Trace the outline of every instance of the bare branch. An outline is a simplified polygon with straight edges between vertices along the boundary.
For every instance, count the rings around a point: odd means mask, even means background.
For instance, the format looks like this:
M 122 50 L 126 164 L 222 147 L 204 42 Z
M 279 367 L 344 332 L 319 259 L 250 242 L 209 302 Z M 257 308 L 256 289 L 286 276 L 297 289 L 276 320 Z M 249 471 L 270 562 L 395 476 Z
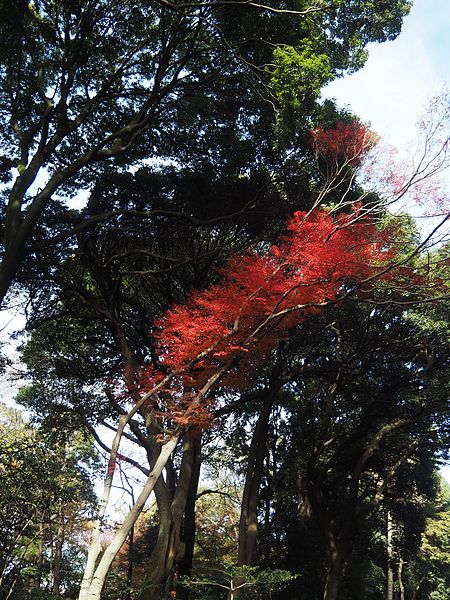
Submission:
M 331 8 L 333 4 L 328 4 L 324 6 L 312 6 L 302 10 L 275 8 L 275 7 L 250 0 L 222 0 L 198 2 L 187 2 L 175 3 L 168 0 L 157 0 L 159 4 L 167 7 L 173 10 L 180 11 L 191 8 L 209 8 L 233 6 L 237 7 L 241 6 L 254 8 L 258 10 L 270 12 L 276 14 L 287 14 L 304 17 L 317 12 L 323 12 Z

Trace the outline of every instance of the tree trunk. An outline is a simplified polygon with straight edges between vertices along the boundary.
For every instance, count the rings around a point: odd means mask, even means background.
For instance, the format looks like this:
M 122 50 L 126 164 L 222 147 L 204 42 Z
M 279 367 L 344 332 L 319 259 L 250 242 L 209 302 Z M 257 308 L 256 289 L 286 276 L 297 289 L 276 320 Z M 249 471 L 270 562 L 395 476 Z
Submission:
M 139 596 L 139 600 L 161 600 L 166 597 L 172 592 L 174 576 L 174 568 L 183 557 L 185 549 L 184 543 L 181 539 L 181 529 L 186 506 L 187 498 L 192 486 L 194 466 L 198 451 L 199 433 L 190 430 L 185 436 L 183 442 L 183 455 L 178 482 L 171 505 L 165 508 L 164 512 L 160 512 L 160 527 L 156 546 L 152 554 L 143 587 Z M 195 489 L 199 480 L 195 479 Z
M 92 539 L 88 552 L 88 559 L 80 590 L 79 600 L 100 600 L 102 590 L 108 573 L 113 561 L 143 509 L 145 504 L 153 490 L 172 455 L 183 432 L 181 428 L 171 434 L 161 446 L 158 457 L 136 501 L 104 552 L 100 561 L 96 564 L 101 550 L 100 543 L 100 531 L 102 518 L 97 518 L 95 534 Z M 158 388 L 153 391 L 145 393 L 128 413 L 120 417 L 119 424 L 114 440 L 106 477 L 104 483 L 104 497 L 101 510 L 105 510 L 111 487 L 118 447 L 125 426 Z M 197 408 L 205 396 L 231 367 L 234 361 L 234 357 L 225 364 L 217 369 L 195 395 L 184 413 L 185 419 L 193 416 Z M 180 527 L 192 470 L 192 462 L 184 461 L 185 469 L 181 463 L 179 483 L 176 491 L 180 493 L 180 498 L 175 497 L 171 507 L 177 517 L 181 509 Z M 179 539 L 179 528 L 176 534 L 175 539 Z M 181 494 L 186 494 L 183 502 Z M 186 434 L 185 441 L 190 438 Z
M 252 563 L 256 545 L 258 525 L 257 513 L 258 501 L 268 434 L 269 421 L 275 394 L 279 390 L 277 387 L 269 391 L 254 430 L 249 452 L 247 469 L 242 501 L 239 526 L 238 551 L 238 566 L 248 565 Z M 232 583 L 233 589 L 228 594 L 228 600 L 239 597 L 239 586 L 243 583 L 240 577 L 235 577 Z
M 388 510 L 387 519 L 387 543 L 386 547 L 387 557 L 387 571 L 386 594 L 386 600 L 393 600 L 393 585 L 394 577 L 392 565 L 393 561 L 393 525 L 391 513 Z
M 128 549 L 128 554 L 127 577 L 127 589 L 123 600 L 132 600 L 131 591 L 132 584 L 133 578 L 133 567 L 134 539 L 134 524 L 130 532 L 129 536 Z
M 6 211 L 4 230 L 4 237 L 5 247 L 3 257 L 0 264 L 0 307 L 26 255 L 26 247 L 35 225 L 49 201 L 54 189 L 43 190 L 35 195 L 24 213 L 23 206 L 26 195 L 36 178 L 44 162 L 44 158 L 41 152 L 36 152 L 24 172 L 18 175 L 11 190 Z M 56 172 L 53 177 L 55 183 L 58 178 Z
M 159 525 L 157 541 L 152 551 L 144 582 L 139 595 L 139 600 L 145 600 L 162 598 L 164 584 L 167 577 L 167 566 L 166 562 L 173 524 L 170 505 L 163 508 L 160 501 L 158 502 L 159 518 Z
M 115 557 L 129 534 L 132 527 L 141 513 L 144 506 L 154 488 L 156 483 L 175 448 L 178 442 L 179 436 L 174 434 L 163 445 L 158 459 L 147 480 L 137 500 L 119 528 L 104 553 L 92 576 L 89 581 L 89 585 L 81 588 L 80 593 L 79 600 L 100 600 L 102 590 L 110 567 Z
M 398 580 L 400 593 L 399 598 L 399 600 L 405 600 L 405 588 L 403 580 L 403 569 L 404 563 L 403 558 L 400 554 L 398 568 Z
M 330 533 L 328 545 L 329 549 L 329 563 L 324 592 L 323 600 L 337 600 L 341 585 L 345 572 L 347 553 L 342 545 L 337 541 L 332 533 Z
M 274 400 L 272 392 L 266 400 L 256 424 L 249 452 L 248 463 L 242 502 L 239 529 L 239 538 L 238 565 L 248 565 L 252 562 L 256 544 L 258 524 L 257 515 L 257 508 L 265 454 L 270 416 Z
M 194 459 L 190 484 L 186 501 L 185 512 L 182 531 L 182 538 L 184 545 L 184 555 L 178 566 L 178 576 L 191 576 L 196 531 L 195 508 L 201 465 L 201 432 L 199 432 L 193 439 L 194 445 Z M 189 596 L 189 590 L 179 585 L 177 587 L 177 597 L 181 600 L 188 600 Z
M 41 525 L 39 534 L 38 538 L 37 561 L 37 572 L 34 586 L 37 591 L 41 588 L 43 567 L 44 547 L 45 521 L 45 513 L 43 513 L 41 519 Z
M 64 513 L 63 509 L 62 500 L 60 501 L 57 536 L 55 546 L 55 553 L 53 569 L 53 573 L 52 594 L 59 595 L 61 583 L 62 567 L 62 553 L 64 541 L 65 531 Z

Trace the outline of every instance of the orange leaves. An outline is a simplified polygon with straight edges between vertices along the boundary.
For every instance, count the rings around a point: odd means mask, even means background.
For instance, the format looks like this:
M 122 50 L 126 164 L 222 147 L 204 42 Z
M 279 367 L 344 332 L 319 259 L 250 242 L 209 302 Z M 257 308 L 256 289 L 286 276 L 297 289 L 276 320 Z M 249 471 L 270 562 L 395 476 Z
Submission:
M 165 396 L 165 405 L 172 418 L 183 424 L 199 418 L 203 423 L 209 407 L 205 402 L 194 411 L 185 411 L 194 396 L 208 386 L 208 381 L 222 369 L 221 384 L 238 388 L 245 387 L 263 365 L 269 352 L 287 335 L 289 330 L 326 304 L 339 300 L 352 285 L 378 273 L 392 256 L 392 251 L 387 251 L 386 236 L 360 215 L 360 207 L 354 207 L 353 213 L 333 219 L 325 210 L 317 210 L 309 214 L 298 212 L 290 220 L 287 227 L 288 233 L 279 243 L 262 252 L 255 251 L 232 257 L 221 271 L 221 282 L 204 290 L 192 293 L 184 305 L 173 306 L 155 325 L 160 331 L 155 335 L 161 363 L 167 371 L 175 374 Z

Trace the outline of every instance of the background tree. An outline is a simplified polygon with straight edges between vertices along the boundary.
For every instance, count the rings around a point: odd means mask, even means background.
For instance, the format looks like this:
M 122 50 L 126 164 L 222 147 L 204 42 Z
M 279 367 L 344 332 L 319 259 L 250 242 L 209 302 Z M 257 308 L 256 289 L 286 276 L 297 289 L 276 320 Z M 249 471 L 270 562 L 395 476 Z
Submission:
M 85 535 L 88 520 L 95 508 L 95 497 L 91 480 L 91 471 L 95 463 L 95 455 L 87 438 L 80 433 L 43 428 L 37 429 L 24 421 L 18 412 L 2 407 L 1 418 L 1 460 L 0 471 L 2 494 L 0 510 L 1 543 L 0 558 L 0 576 L 2 596 L 6 598 L 21 598 L 29 594 L 43 597 L 44 592 L 57 596 L 63 588 L 69 594 L 73 594 L 79 584 L 84 550 L 82 540 Z
M 386 365 L 376 347 L 377 338 L 342 324 L 349 346 L 355 344 L 370 375 L 355 392 L 346 371 L 340 376 L 332 324 L 313 319 L 301 328 L 309 343 L 288 356 L 275 342 L 278 336 L 295 340 L 296 320 L 280 323 L 270 315 L 260 355 L 251 353 L 239 335 L 252 332 L 252 319 L 283 289 L 275 274 L 258 281 L 266 251 L 284 228 L 284 216 L 298 209 L 306 211 L 325 203 L 336 216 L 357 200 L 378 218 L 384 216 L 379 197 L 362 189 L 355 179 L 361 156 L 374 140 L 368 128 L 328 103 L 317 104 L 320 87 L 332 77 L 362 64 L 366 42 L 396 36 L 409 2 L 373 3 L 332 2 L 325 6 L 299 3 L 209 2 L 38 2 L 7 12 L 3 107 L 17 137 L 5 136 L 4 174 L 15 160 L 19 167 L 6 210 L 2 295 L 14 277 L 30 292 L 29 325 L 34 332 L 24 356 L 41 387 L 29 404 L 46 413 L 72 414 L 111 455 L 105 487 L 105 501 L 118 460 L 132 464 L 154 484 L 158 508 L 158 531 L 141 598 L 167 597 L 174 589 L 176 572 L 188 574 L 192 557 L 201 439 L 193 425 L 210 423 L 214 401 L 213 384 L 220 381 L 220 404 L 213 416 L 222 417 L 242 405 L 242 433 L 257 424 L 250 447 L 241 513 L 240 567 L 254 560 L 270 569 L 277 557 L 270 553 L 271 541 L 279 556 L 289 556 L 293 537 L 283 524 L 296 518 L 295 498 L 302 495 L 292 472 L 312 461 L 318 481 L 310 496 L 334 488 L 351 472 L 356 486 L 372 497 L 381 481 L 381 493 L 395 495 L 397 463 L 409 441 L 430 437 L 431 405 L 443 399 L 414 393 L 424 384 L 422 366 L 431 356 L 425 347 L 414 353 L 410 346 L 394 360 L 405 397 L 395 397 L 393 410 L 379 415 L 364 433 L 361 424 L 371 417 L 362 399 L 365 393 L 377 406 L 382 400 L 374 378 L 387 379 Z M 326 213 L 309 213 L 304 223 L 314 223 L 311 246 L 301 256 L 316 279 L 284 291 L 303 300 L 305 312 L 337 299 L 330 278 L 343 295 L 356 291 L 348 244 L 332 246 L 336 256 L 326 256 L 314 235 Z M 305 446 L 297 464 L 282 459 L 277 436 L 284 425 L 280 404 L 295 426 L 295 411 L 287 400 L 300 380 L 305 384 L 298 396 L 308 407 L 309 441 L 320 449 Z M 366 300 L 390 303 L 418 300 L 411 288 L 422 280 L 408 268 L 393 270 L 383 290 L 365 289 Z M 338 510 L 327 497 L 317 499 L 314 512 L 325 517 L 308 521 L 318 541 Z M 250 286 L 253 316 L 243 303 L 233 347 L 226 342 L 238 299 Z M 64 197 L 83 187 L 93 191 L 86 209 L 67 211 Z M 365 540 L 383 522 L 381 507 L 361 517 L 358 527 Z M 121 434 L 146 453 L 146 462 L 117 452 Z M 382 434 L 387 447 L 371 448 L 384 427 L 391 427 L 395 417 L 405 420 L 400 435 Z M 235 398 L 244 389 L 267 400 L 259 419 L 245 394 Z M 314 410 L 336 403 L 347 425 L 319 414 Z M 119 432 L 113 444 L 105 442 L 98 429 L 100 423 L 114 430 L 119 420 Z M 396 331 L 396 317 L 380 311 L 378 327 Z M 158 398 L 144 393 L 167 374 L 172 385 L 159 389 Z M 322 540 L 313 547 L 324 576 L 326 546 Z M 275 499 L 273 488 L 284 484 L 288 480 L 290 500 Z M 156 464 L 161 473 L 160 449 L 167 457 L 165 478 L 150 473 Z M 149 328 L 163 315 L 161 335 L 149 338 Z M 35 193 L 31 185 L 39 172 L 46 174 L 42 189 Z M 321 436 L 336 430 L 338 439 L 323 448 Z M 106 562 L 97 551 L 91 552 L 90 567 Z M 442 357 L 426 373 L 441 376 Z M 263 536 L 257 543 L 249 532 L 257 523 Z M 214 333 L 218 348 L 211 350 L 203 345 Z M 422 456 L 433 457 L 435 437 L 425 450 Z M 346 531 L 348 546 L 356 546 L 356 534 Z M 272 540 L 268 525 L 273 511 L 275 525 Z M 426 405 L 419 419 L 412 408 Z M 323 274 L 323 265 L 341 272 Z M 276 377 L 277 355 L 284 363 Z M 409 186 L 396 186 L 396 198 Z M 241 372 L 258 373 L 244 381 Z M 374 559 L 370 565 L 382 568 L 385 564 Z M 336 229 L 346 229 L 340 215 Z M 292 277 L 291 263 L 283 274 Z M 235 256 L 234 270 L 226 260 Z M 357 502 L 361 514 L 369 512 Z

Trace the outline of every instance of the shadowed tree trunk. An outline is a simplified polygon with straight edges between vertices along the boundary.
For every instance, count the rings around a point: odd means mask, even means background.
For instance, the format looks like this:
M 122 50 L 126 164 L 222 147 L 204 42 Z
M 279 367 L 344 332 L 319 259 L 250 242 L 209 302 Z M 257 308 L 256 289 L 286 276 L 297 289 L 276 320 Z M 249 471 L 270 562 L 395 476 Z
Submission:
M 251 564 L 253 557 L 256 544 L 258 526 L 257 513 L 258 500 L 263 468 L 269 424 L 270 416 L 274 399 L 272 393 L 266 399 L 255 427 L 249 453 L 245 485 L 243 494 L 239 527 L 239 537 L 238 564 L 241 565 Z
M 126 593 L 123 600 L 132 600 L 131 591 L 133 576 L 133 567 L 134 567 L 133 563 L 134 541 L 134 532 L 135 528 L 133 524 L 129 535 L 128 550 L 128 554 L 127 577 L 127 588 Z
M 201 432 L 199 431 L 197 435 L 193 436 L 194 450 L 194 459 L 190 484 L 186 500 L 185 511 L 182 532 L 182 540 L 184 544 L 184 556 L 180 561 L 178 567 L 178 576 L 191 576 L 196 531 L 195 508 L 201 465 Z M 189 590 L 181 586 L 178 586 L 177 595 L 181 600 L 188 600 L 189 596 Z
M 57 595 L 60 593 L 62 570 L 62 555 L 65 533 L 65 525 L 64 512 L 62 500 L 60 500 L 57 535 L 55 546 L 55 553 L 53 569 L 53 577 L 52 590 L 53 594 Z
M 183 440 L 183 456 L 178 480 L 172 501 L 169 501 L 168 488 L 164 482 L 158 482 L 158 490 L 154 489 L 158 504 L 160 522 L 157 542 L 152 554 L 142 590 L 139 596 L 139 600 L 161 600 L 169 596 L 173 587 L 175 566 L 183 559 L 185 552 L 185 545 L 181 537 L 181 531 L 188 497 L 195 483 L 195 495 L 199 476 L 195 477 L 196 464 L 199 451 L 199 433 L 192 430 L 186 433 Z
M 40 531 L 38 536 L 37 549 L 37 572 L 34 586 L 37 591 L 41 588 L 43 567 L 44 547 L 45 521 L 45 512 L 43 512 L 41 518 L 40 527 Z
M 262 408 L 255 427 L 249 451 L 247 469 L 242 501 L 239 525 L 238 554 L 238 566 L 251 565 L 254 555 L 257 540 L 258 524 L 257 512 L 260 488 L 266 451 L 270 416 L 276 395 L 282 385 L 281 381 L 277 381 L 268 388 Z M 228 594 L 228 600 L 239 597 L 239 586 L 244 582 L 237 576 L 233 581 L 233 589 Z M 272 377 L 280 375 L 280 366 L 276 365 Z
M 327 575 L 325 585 L 323 600 L 337 600 L 341 585 L 345 572 L 346 564 L 348 556 L 348 545 L 340 541 L 330 530 L 328 538 L 328 544 L 329 562 Z
M 403 580 L 403 569 L 404 563 L 403 556 L 400 555 L 399 560 L 398 569 L 398 573 L 399 595 L 399 600 L 405 600 L 405 586 Z

